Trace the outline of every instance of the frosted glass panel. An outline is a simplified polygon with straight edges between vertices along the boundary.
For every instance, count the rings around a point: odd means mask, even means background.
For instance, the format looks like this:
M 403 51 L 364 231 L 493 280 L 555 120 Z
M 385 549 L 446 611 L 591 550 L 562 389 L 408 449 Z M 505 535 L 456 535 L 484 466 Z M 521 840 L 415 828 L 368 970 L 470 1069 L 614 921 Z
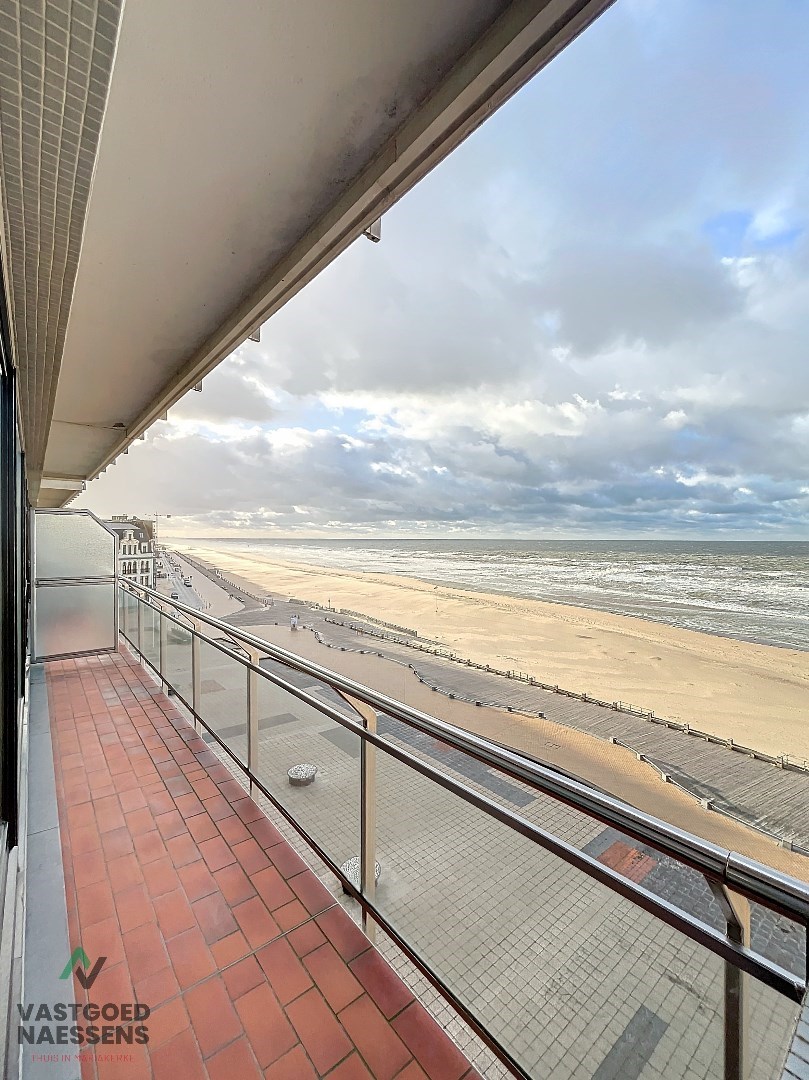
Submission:
M 115 586 L 113 582 L 71 585 L 37 585 L 36 590 L 35 637 L 37 658 L 112 649 L 116 648 L 115 633 Z
M 37 579 L 96 577 L 114 576 L 115 570 L 115 537 L 90 515 L 71 512 L 39 513 L 35 514 L 36 530 L 35 559 L 35 575 Z

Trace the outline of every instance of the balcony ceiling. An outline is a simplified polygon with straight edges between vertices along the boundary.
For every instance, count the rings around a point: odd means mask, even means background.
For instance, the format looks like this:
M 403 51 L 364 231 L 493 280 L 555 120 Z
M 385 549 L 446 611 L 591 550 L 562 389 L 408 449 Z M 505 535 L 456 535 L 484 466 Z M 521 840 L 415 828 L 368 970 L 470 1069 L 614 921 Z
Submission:
M 110 463 L 156 419 L 313 277 L 606 7 L 611 0 L 330 0 L 238 0 L 134 0 L 121 11 L 121 0 L 15 0 L 2 11 L 0 46 L 0 129 L 3 190 L 3 264 L 14 351 L 20 377 L 31 494 L 39 505 L 59 506 Z

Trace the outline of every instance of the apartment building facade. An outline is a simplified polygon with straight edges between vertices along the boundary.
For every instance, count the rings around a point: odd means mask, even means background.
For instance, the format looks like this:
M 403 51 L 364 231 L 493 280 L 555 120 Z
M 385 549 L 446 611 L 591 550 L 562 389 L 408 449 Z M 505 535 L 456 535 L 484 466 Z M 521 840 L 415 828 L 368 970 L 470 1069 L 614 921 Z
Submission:
M 121 515 L 113 517 L 104 524 L 117 535 L 117 566 L 119 576 L 127 578 L 138 584 L 154 588 L 156 580 L 156 557 L 153 522 L 142 519 L 129 517 Z

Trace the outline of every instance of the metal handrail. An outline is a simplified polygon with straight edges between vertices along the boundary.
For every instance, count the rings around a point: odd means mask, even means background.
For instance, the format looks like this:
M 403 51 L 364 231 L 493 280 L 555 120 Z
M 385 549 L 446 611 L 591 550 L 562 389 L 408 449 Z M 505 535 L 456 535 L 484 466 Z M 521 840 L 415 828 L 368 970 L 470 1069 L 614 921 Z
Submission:
M 529 1080 L 518 1060 L 481 1023 L 425 959 L 388 921 L 375 904 L 374 879 L 373 771 L 371 746 L 387 754 L 615 892 L 716 955 L 725 962 L 725 1079 L 740 1080 L 744 1073 L 745 1025 L 741 971 L 799 1004 L 806 994 L 807 982 L 745 946 L 742 922 L 727 889 L 740 893 L 809 928 L 809 888 L 803 882 L 685 832 L 505 748 L 415 710 L 351 680 L 140 585 L 121 581 L 122 591 L 137 601 L 137 642 L 131 642 L 142 658 L 154 668 L 144 651 L 142 613 L 145 606 L 191 634 L 191 701 L 174 688 L 174 692 L 195 718 L 257 788 L 269 800 L 362 906 L 363 925 L 373 940 L 375 920 L 515 1074 Z M 259 664 L 262 654 L 335 688 L 356 709 L 355 701 L 380 710 L 419 731 L 443 741 L 530 786 L 658 848 L 702 873 L 726 920 L 725 935 L 566 842 L 379 735 L 364 715 L 362 726 L 331 705 Z M 355 734 L 361 739 L 361 880 L 359 889 L 258 777 L 258 725 L 253 686 L 259 676 Z M 199 714 L 199 642 L 205 642 L 237 661 L 248 673 L 247 719 L 247 762 L 242 761 Z M 167 639 L 161 618 L 158 676 L 167 682 L 163 661 Z M 233 648 L 200 632 L 198 623 L 208 624 L 233 643 Z
M 147 587 L 121 581 L 132 594 L 144 594 L 214 628 L 293 669 L 312 676 L 425 734 L 445 742 L 509 776 L 577 809 L 660 851 L 791 919 L 804 923 L 809 922 L 809 884 L 688 832 L 633 807 L 625 802 L 528 759 L 483 737 L 464 730 L 398 701 L 382 693 L 213 617 L 166 597 Z

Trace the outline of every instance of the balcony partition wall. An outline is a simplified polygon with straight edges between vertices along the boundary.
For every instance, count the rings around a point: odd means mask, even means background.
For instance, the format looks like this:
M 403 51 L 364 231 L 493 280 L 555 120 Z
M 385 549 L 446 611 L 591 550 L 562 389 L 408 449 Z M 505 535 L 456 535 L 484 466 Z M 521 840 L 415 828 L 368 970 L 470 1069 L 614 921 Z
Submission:
M 88 510 L 42 510 L 35 511 L 34 549 L 33 648 L 35 661 L 111 651 L 117 646 L 116 535 Z

